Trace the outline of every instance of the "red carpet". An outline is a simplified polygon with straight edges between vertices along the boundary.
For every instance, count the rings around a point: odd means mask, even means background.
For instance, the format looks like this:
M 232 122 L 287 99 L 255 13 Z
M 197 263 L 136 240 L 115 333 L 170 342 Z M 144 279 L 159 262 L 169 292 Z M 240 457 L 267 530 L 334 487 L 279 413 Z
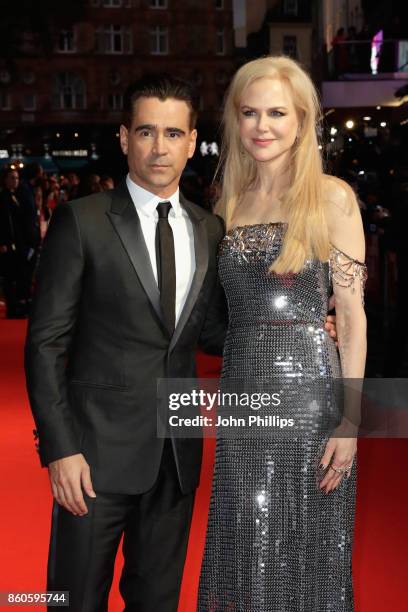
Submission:
M 22 349 L 25 331 L 25 321 L 0 321 L 0 401 L 2 432 L 0 451 L 0 480 L 2 488 L 2 497 L 0 521 L 1 526 L 0 591 L 44 591 L 51 504 L 47 472 L 40 469 L 32 434 L 33 424 L 26 397 L 22 367 Z M 407 475 L 408 440 L 360 440 L 358 454 L 358 498 L 353 566 L 356 601 L 356 612 L 407 612 L 408 522 L 408 498 Z M 180 603 L 179 612 L 194 612 L 198 578 L 205 533 L 213 455 L 213 442 L 206 445 L 201 486 L 198 492 Z M 109 608 L 110 612 L 123 610 L 117 584 L 122 559 L 119 553 Z M 217 370 L 220 362 L 200 355 L 200 376 L 205 377 Z

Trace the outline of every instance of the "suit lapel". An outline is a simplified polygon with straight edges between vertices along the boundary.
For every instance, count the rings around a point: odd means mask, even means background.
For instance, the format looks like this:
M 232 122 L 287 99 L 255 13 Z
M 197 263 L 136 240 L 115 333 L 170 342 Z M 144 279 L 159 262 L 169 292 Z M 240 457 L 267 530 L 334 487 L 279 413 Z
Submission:
M 124 180 L 112 193 L 112 199 L 111 210 L 106 213 L 116 231 L 142 285 L 159 319 L 165 328 L 165 324 L 160 305 L 160 295 L 151 265 L 150 257 L 145 242 L 139 218 Z M 202 286 L 208 267 L 208 238 L 204 219 L 196 209 L 180 192 L 180 202 L 186 211 L 192 224 L 194 236 L 195 264 L 195 272 L 187 298 L 170 342 L 170 350 L 175 346 L 190 316 Z
M 208 241 L 206 228 L 204 219 L 184 196 L 180 192 L 180 203 L 188 214 L 193 227 L 194 239 L 195 261 L 195 271 L 188 295 L 171 340 L 169 350 L 173 349 L 179 338 L 190 316 L 199 294 L 208 268 Z
M 146 293 L 159 319 L 164 323 L 160 303 L 160 296 L 151 265 L 150 257 L 145 242 L 138 215 L 124 180 L 113 192 L 111 210 L 107 214 L 123 245 Z

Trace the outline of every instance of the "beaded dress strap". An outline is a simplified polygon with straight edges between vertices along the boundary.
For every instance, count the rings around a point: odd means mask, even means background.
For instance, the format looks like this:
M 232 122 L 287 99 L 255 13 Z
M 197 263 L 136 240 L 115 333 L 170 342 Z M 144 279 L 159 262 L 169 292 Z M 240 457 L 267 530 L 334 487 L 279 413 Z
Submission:
M 353 294 L 355 291 L 355 284 L 357 278 L 360 284 L 362 302 L 364 306 L 364 291 L 367 278 L 367 268 L 366 264 L 352 258 L 333 245 L 330 245 L 329 269 L 332 282 L 339 286 L 349 288 L 350 286 Z

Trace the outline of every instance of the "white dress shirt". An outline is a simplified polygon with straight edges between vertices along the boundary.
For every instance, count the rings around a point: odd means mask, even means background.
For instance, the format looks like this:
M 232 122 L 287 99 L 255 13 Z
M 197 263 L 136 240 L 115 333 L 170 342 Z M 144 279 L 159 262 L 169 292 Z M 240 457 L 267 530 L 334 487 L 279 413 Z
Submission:
M 171 203 L 168 220 L 173 232 L 175 256 L 176 276 L 176 292 L 175 319 L 177 323 L 190 289 L 195 270 L 194 234 L 192 224 L 186 211 L 181 207 L 179 199 L 179 189 L 170 197 L 166 198 L 160 197 L 146 190 L 138 185 L 127 174 L 126 183 L 140 220 L 141 227 L 146 245 L 150 258 L 152 269 L 157 284 L 158 281 L 155 244 L 156 228 L 158 221 L 158 213 L 156 209 L 159 202 L 167 201 Z

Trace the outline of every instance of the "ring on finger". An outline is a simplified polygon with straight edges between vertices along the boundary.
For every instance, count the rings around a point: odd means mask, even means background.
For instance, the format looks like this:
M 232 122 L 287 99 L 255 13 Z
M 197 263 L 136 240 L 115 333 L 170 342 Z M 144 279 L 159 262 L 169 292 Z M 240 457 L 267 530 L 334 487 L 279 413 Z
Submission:
M 329 467 L 337 473 L 342 475 L 343 474 L 347 471 L 347 468 L 336 467 L 332 465 Z

